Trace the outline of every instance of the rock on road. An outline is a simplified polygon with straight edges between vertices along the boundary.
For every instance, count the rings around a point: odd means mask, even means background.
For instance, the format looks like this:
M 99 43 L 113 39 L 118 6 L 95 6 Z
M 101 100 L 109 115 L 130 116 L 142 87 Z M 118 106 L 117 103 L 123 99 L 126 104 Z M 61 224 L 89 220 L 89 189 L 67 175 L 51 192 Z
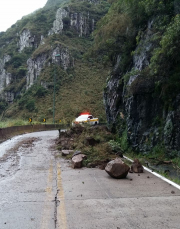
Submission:
M 0 229 L 97 229 L 153 229 L 180 229 L 180 191 L 174 187 L 145 171 L 143 174 L 128 174 L 127 178 L 122 180 L 113 179 L 104 171 L 97 169 L 72 169 L 69 162 L 57 157 L 57 153 L 54 147 L 54 141 L 58 136 L 58 131 L 47 131 L 28 134 L 17 137 L 4 143 L 0 144 Z

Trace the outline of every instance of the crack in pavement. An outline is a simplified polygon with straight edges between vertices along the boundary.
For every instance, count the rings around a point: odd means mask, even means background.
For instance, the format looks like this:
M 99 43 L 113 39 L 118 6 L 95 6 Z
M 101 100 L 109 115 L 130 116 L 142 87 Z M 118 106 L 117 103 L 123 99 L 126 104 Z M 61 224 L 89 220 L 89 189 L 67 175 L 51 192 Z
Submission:
M 54 217 L 55 229 L 57 228 L 57 209 L 60 203 L 60 200 L 59 202 L 57 195 L 58 197 L 58 194 L 59 190 L 57 190 L 54 201 L 55 203 Z

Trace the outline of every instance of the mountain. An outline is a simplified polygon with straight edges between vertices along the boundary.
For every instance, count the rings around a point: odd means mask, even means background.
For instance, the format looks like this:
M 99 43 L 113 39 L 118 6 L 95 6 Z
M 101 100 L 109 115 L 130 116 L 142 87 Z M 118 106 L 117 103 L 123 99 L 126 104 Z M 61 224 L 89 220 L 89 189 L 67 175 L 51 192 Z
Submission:
M 19 117 L 25 119 L 29 117 L 39 121 L 46 117 L 51 122 L 53 118 L 54 90 L 55 92 L 55 121 L 61 120 L 65 123 L 69 122 L 82 111 L 90 111 L 102 121 L 107 120 L 110 129 L 117 134 L 117 138 L 123 150 L 136 151 L 146 155 L 150 152 L 155 156 L 160 155 L 170 158 L 178 156 L 180 151 L 180 62 L 179 50 L 180 46 L 179 40 L 180 34 L 180 0 L 122 0 L 104 1 L 92 0 L 78 1 L 48 0 L 44 8 L 37 11 L 19 21 L 4 33 L 0 33 L 0 110 L 2 118 L 14 118 Z
M 154 155 L 160 154 L 170 157 L 179 155 L 180 147 L 180 58 L 179 53 L 180 45 L 179 41 L 180 33 L 180 2 L 177 0 L 157 1 L 146 0 L 142 1 L 138 0 L 118 0 L 113 2 L 109 11 L 98 23 L 97 29 L 94 35 L 95 43 L 91 51 L 91 55 L 99 55 L 104 59 L 111 62 L 112 66 L 112 70 L 109 76 L 104 95 L 107 119 L 112 131 L 118 133 L 121 146 L 125 150 L 141 152 L 144 154 L 150 152 Z
M 87 61 L 84 56 L 86 52 L 92 43 L 91 33 L 95 30 L 97 21 L 107 13 L 110 5 L 105 1 L 78 1 L 48 0 L 44 8 L 24 17 L 5 32 L 0 33 L 0 111 L 2 119 L 9 118 L 19 118 L 28 120 L 30 116 L 35 120 L 40 121 L 44 118 L 51 122 L 53 118 L 53 107 L 55 97 L 55 118 L 56 122 L 60 119 L 64 122 L 69 122 L 78 114 L 83 111 L 89 111 L 94 115 L 105 121 L 105 115 L 103 101 L 103 89 L 105 86 L 107 69 L 102 65 L 93 60 Z M 53 96 L 55 88 L 55 96 Z
M 48 0 L 45 6 L 46 7 L 50 7 L 55 6 L 64 2 L 68 2 L 65 0 Z

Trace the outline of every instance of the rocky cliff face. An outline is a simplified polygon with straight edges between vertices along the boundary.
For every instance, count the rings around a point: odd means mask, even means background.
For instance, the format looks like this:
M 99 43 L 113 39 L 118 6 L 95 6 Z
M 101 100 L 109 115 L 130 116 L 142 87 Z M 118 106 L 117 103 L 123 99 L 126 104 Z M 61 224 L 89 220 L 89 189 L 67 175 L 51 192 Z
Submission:
M 42 70 L 45 65 L 51 65 L 52 63 L 60 66 L 65 70 L 67 70 L 68 67 L 73 67 L 74 65 L 74 61 L 68 49 L 62 45 L 55 48 L 55 49 L 47 53 L 44 53 L 40 55 L 33 59 L 31 58 L 27 60 L 28 71 L 26 76 L 27 78 L 27 82 L 26 87 L 27 89 L 33 85 L 36 81 Z M 53 61 L 49 61 L 50 58 Z
M 49 46 L 46 51 L 39 51 L 37 55 L 33 56 L 29 56 L 26 65 L 27 70 L 23 77 L 26 78 L 26 90 L 32 86 L 36 81 L 40 75 L 44 67 L 49 66 L 54 63 L 58 65 L 65 71 L 66 71 L 70 68 L 74 67 L 74 58 L 71 52 L 64 42 L 63 45 L 59 42 L 55 45 L 50 44 L 48 43 L 52 36 L 55 35 L 61 36 L 68 30 L 66 29 L 73 31 L 74 35 L 79 37 L 86 36 L 90 35 L 94 28 L 95 24 L 95 20 L 88 11 L 86 12 L 75 12 L 71 8 L 67 7 L 65 8 L 58 8 L 54 13 L 56 18 L 52 25 L 52 27 L 47 34 L 36 34 L 34 29 L 29 29 L 28 26 L 23 28 L 21 32 L 18 31 L 14 37 L 10 42 L 15 44 L 15 42 L 19 54 L 15 54 L 17 56 L 22 54 L 27 50 L 42 50 Z M 14 54 L 12 55 L 5 55 L 0 61 L 0 92 L 2 96 L 6 101 L 13 102 L 16 95 L 20 93 L 20 91 L 13 94 L 12 87 L 7 88 L 8 85 L 13 84 L 13 79 L 18 77 L 17 70 L 15 74 L 11 67 L 11 73 L 9 73 L 5 67 L 5 63 L 11 60 Z M 14 68 L 19 68 L 18 72 L 21 72 L 21 67 L 19 67 L 19 64 L 15 63 Z M 49 1 L 47 4 L 54 3 L 52 4 L 56 5 L 58 1 Z M 10 43 L 9 41 L 6 45 L 3 45 L 2 49 L 6 49 Z M 92 1 L 93 4 L 98 4 L 98 1 Z M 55 56 L 58 54 L 58 57 Z M 20 77 L 22 78 L 22 74 Z
M 2 59 L 0 59 L 0 94 L 3 91 L 6 86 L 8 86 L 11 80 L 11 74 L 6 71 L 5 68 L 5 63 L 6 63 L 12 58 L 8 55 L 4 55 Z
M 171 110 L 166 107 L 166 102 L 161 95 L 156 92 L 156 87 L 161 78 L 160 76 L 156 78 L 151 77 L 142 70 L 149 66 L 150 60 L 152 56 L 152 52 L 157 46 L 153 38 L 155 37 L 154 28 L 154 19 L 150 19 L 147 25 L 147 29 L 142 34 L 139 42 L 134 51 L 134 55 L 132 61 L 131 69 L 125 78 L 121 72 L 118 72 L 116 68 L 121 60 L 121 54 L 118 56 L 116 66 L 115 66 L 107 85 L 104 95 L 108 122 L 113 131 L 118 132 L 122 140 L 122 145 L 126 148 L 127 144 L 139 152 L 147 153 L 152 150 L 155 146 L 160 145 L 165 148 L 170 156 L 173 150 L 180 151 L 180 94 L 178 94 L 171 105 Z
M 19 48 L 19 52 L 22 52 L 25 47 L 29 47 L 27 48 L 32 47 L 30 48 L 35 47 L 37 48 L 37 44 L 35 42 L 35 35 L 31 35 L 31 34 L 30 30 L 26 29 L 24 29 L 20 35 L 19 42 L 18 44 L 17 44 Z
M 61 34 L 63 31 L 64 26 L 63 19 L 65 19 L 66 17 L 67 22 L 66 22 L 67 24 L 69 19 L 69 23 L 72 30 L 73 29 L 78 33 L 79 37 L 90 35 L 93 31 L 94 29 L 95 21 L 92 17 L 91 19 L 89 12 L 86 12 L 86 14 L 80 13 L 71 13 L 70 9 L 69 11 L 68 11 L 64 9 L 60 8 L 57 11 L 56 15 L 56 19 L 53 23 L 53 28 L 49 31 L 48 35 L 57 34 Z
M 63 30 L 64 25 L 63 24 L 63 19 L 68 16 L 69 13 L 64 9 L 60 8 L 57 10 L 56 17 L 56 19 L 53 23 L 53 28 L 49 31 L 48 35 L 51 35 L 55 33 L 56 34 L 61 34 Z

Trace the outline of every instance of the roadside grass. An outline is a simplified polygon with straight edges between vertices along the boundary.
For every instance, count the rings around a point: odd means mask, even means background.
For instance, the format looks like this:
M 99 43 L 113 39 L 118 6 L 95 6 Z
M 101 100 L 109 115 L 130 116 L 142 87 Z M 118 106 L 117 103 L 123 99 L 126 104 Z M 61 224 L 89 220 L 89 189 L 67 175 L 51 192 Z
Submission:
M 34 124 L 41 124 L 44 122 L 33 121 L 31 124 L 28 119 L 26 120 L 16 119 L 18 120 L 9 119 L 6 121 L 0 121 L 0 128 L 4 128 L 8 127 L 17 126 L 29 125 Z M 46 124 L 50 124 L 52 123 L 48 123 Z
M 4 121 L 0 121 L 0 128 L 4 128 L 13 126 L 17 126 L 28 125 L 28 119 L 27 121 L 18 119 L 19 120 L 8 119 L 10 120 Z

